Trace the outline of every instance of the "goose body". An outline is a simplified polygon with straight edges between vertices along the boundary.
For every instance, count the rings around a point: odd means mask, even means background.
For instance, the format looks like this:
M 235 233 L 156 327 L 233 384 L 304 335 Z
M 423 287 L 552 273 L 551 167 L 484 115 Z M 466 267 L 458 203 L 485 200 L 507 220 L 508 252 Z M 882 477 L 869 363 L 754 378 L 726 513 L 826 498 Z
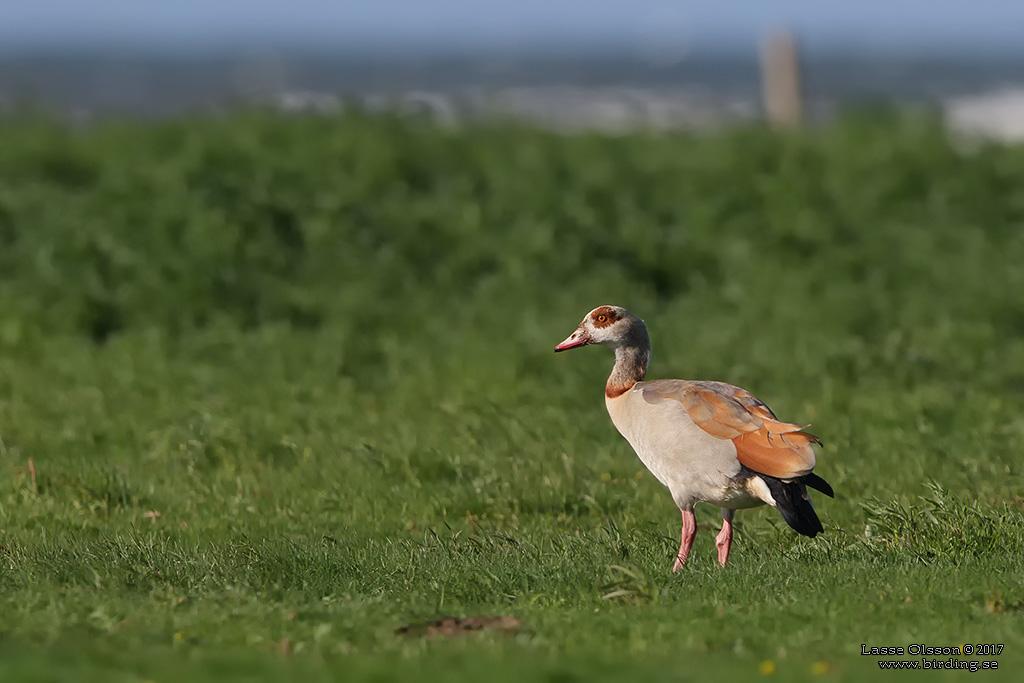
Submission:
M 693 506 L 697 502 L 708 502 L 730 510 L 765 504 L 735 481 L 741 469 L 735 448 L 730 441 L 713 436 L 699 427 L 678 402 L 659 400 L 652 403 L 648 400 L 658 390 L 658 382 L 638 382 L 633 388 L 616 397 L 606 397 L 606 407 L 614 425 L 655 478 L 669 489 L 679 507 Z
M 647 468 L 669 490 L 682 515 L 682 539 L 673 570 L 681 569 L 687 559 L 696 529 L 694 506 L 701 501 L 723 508 L 723 527 L 717 539 L 719 563 L 726 565 L 732 540 L 732 521 L 735 510 L 767 504 L 779 509 L 787 523 L 800 533 L 812 537 L 823 530 L 807 492 L 807 485 L 832 496 L 832 488 L 812 471 L 815 464 L 813 445 L 821 442 L 798 425 L 779 421 L 767 405 L 745 390 L 722 382 L 674 380 L 643 381 L 652 353 L 645 323 L 621 307 L 603 306 L 592 310 L 571 335 L 555 348 L 556 352 L 591 344 L 607 345 L 615 350 L 616 362 L 606 384 L 605 400 L 610 419 Z

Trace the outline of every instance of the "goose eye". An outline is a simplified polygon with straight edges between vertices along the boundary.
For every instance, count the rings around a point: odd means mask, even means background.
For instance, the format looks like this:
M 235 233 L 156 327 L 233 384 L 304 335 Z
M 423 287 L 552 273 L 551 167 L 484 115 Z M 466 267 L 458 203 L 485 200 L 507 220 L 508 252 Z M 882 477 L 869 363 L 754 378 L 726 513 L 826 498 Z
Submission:
M 607 318 L 607 316 L 603 314 L 597 316 L 596 320 L 598 321 L 596 322 L 602 323 L 606 322 Z

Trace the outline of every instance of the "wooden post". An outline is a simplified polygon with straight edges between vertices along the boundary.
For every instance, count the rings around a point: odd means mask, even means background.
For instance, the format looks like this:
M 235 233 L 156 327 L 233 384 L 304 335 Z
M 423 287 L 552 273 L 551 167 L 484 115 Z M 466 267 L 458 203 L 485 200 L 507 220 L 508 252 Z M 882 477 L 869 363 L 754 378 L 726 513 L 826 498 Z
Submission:
M 774 128 L 793 128 L 801 125 L 803 117 L 803 103 L 801 87 L 798 46 L 795 36 L 786 30 L 768 35 L 762 46 L 761 54 L 762 88 L 764 111 L 770 125 Z

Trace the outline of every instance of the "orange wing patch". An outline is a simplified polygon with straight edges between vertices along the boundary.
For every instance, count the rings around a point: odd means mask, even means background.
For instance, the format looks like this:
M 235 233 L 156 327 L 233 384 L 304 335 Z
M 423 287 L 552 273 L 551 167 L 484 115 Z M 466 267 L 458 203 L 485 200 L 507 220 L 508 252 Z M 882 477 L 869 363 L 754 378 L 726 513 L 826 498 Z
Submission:
M 650 382 L 652 392 L 659 399 L 673 398 L 678 400 L 696 425 L 713 436 L 731 440 L 736 447 L 738 460 L 747 467 L 762 474 L 783 479 L 789 479 L 810 473 L 815 464 L 815 455 L 811 445 L 821 443 L 817 437 L 803 431 L 803 426 L 779 421 L 768 406 L 745 390 L 721 382 L 670 382 Z
M 743 434 L 733 439 L 738 458 L 743 465 L 757 472 L 782 479 L 790 479 L 809 474 L 815 465 L 815 454 L 810 444 L 820 444 L 820 440 L 815 436 L 802 431 L 802 426 L 775 422 L 776 426 L 787 428 L 789 431 L 773 435 L 767 425 L 760 430 Z

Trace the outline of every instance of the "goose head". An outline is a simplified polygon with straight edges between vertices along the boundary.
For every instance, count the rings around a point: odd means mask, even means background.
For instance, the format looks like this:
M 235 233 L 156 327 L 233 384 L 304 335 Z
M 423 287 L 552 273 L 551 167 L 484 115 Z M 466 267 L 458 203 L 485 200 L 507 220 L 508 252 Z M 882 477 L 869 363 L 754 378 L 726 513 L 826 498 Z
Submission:
M 615 349 L 624 346 L 639 346 L 650 345 L 646 327 L 642 320 L 620 306 L 605 305 L 594 309 L 585 316 L 575 331 L 553 349 L 558 352 L 587 345 L 599 344 Z

